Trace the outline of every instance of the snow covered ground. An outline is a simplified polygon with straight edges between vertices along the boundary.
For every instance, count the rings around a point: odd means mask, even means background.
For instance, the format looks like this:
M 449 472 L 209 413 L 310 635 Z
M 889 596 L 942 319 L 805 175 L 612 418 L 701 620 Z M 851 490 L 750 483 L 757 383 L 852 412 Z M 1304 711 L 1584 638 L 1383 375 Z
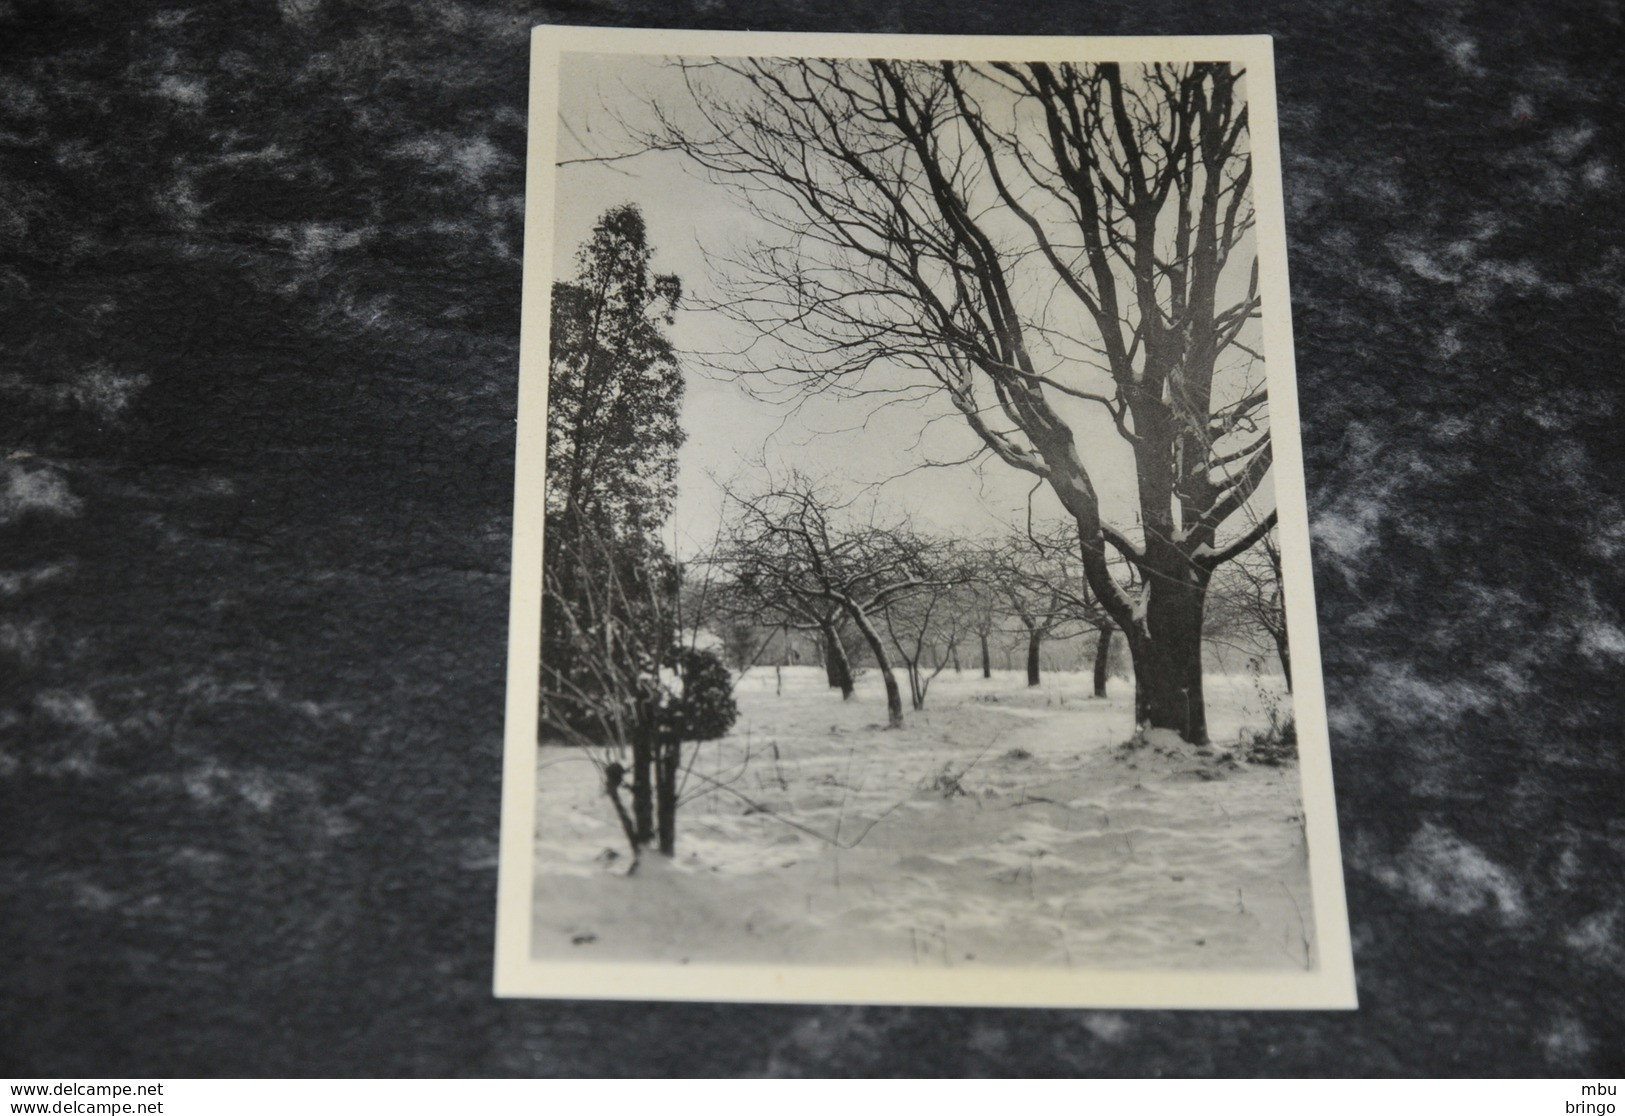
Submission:
M 1216 747 L 1205 755 L 1160 734 L 1131 747 L 1131 685 L 1114 678 L 1110 699 L 1091 699 L 1087 674 L 1052 674 L 1033 690 L 1019 673 L 941 675 L 902 731 L 887 731 L 879 675 L 869 670 L 849 703 L 825 687 L 821 670 L 785 668 L 781 694 L 773 668 L 755 668 L 739 686 L 740 718 L 732 735 L 701 747 L 680 808 L 677 859 L 648 854 L 629 877 L 624 843 L 591 765 L 577 750 L 544 744 L 539 756 L 533 955 L 539 960 L 1036 966 L 1302 970 L 1316 963 L 1298 770 L 1237 765 L 1226 752 L 1244 725 L 1263 725 L 1267 698 L 1251 677 L 1208 677 L 1209 720 Z

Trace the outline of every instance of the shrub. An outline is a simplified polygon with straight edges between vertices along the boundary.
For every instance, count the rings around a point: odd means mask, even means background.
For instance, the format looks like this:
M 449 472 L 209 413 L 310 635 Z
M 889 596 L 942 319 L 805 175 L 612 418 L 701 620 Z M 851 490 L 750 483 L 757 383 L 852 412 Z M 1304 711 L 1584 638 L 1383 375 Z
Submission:
M 716 739 L 726 734 L 733 725 L 738 713 L 730 670 L 714 651 L 689 649 L 682 652 L 679 666 L 683 683 L 681 695 L 663 710 L 664 726 L 674 739 L 685 741 L 699 741 Z
M 1263 728 L 1249 731 L 1243 729 L 1240 742 L 1240 756 L 1246 763 L 1275 767 L 1279 767 L 1295 763 L 1298 757 L 1295 721 L 1291 714 L 1283 715 L 1273 707 L 1269 711 L 1269 724 Z

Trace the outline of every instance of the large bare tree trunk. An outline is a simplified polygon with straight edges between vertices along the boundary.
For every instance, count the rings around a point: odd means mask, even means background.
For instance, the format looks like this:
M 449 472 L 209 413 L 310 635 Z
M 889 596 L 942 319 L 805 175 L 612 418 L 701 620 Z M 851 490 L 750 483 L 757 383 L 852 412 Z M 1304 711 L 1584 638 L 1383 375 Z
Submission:
M 1135 665 L 1137 722 L 1144 727 L 1173 729 L 1192 744 L 1208 744 L 1202 674 L 1201 631 L 1207 578 L 1186 571 L 1184 579 L 1175 574 L 1153 576 L 1149 584 L 1144 630 L 1129 642 Z
M 1037 687 L 1040 683 L 1040 652 L 1042 636 L 1039 630 L 1035 628 L 1029 630 L 1029 639 L 1027 655 L 1027 683 L 1029 687 Z
M 979 636 L 980 644 L 982 678 L 986 679 L 991 679 L 991 673 L 989 653 L 988 636 L 984 633 Z
M 1139 563 L 1144 579 L 1143 615 L 1113 579 L 1104 558 L 1106 545 L 1092 488 L 1078 466 L 1069 483 L 1055 488 L 1078 523 L 1085 578 L 1117 627 L 1124 632 L 1131 654 L 1136 685 L 1136 724 L 1141 727 L 1172 729 L 1192 744 L 1208 744 L 1202 683 L 1201 640 L 1205 596 L 1211 571 L 1195 563 L 1173 540 L 1178 534 L 1170 511 L 1146 516 L 1144 553 Z M 1172 467 L 1155 456 L 1141 460 L 1138 477 L 1142 507 L 1154 507 L 1161 492 L 1164 507 L 1172 487 Z M 1162 411 L 1136 412 L 1136 424 L 1152 441 L 1159 424 L 1169 420 Z
M 1114 630 L 1109 624 L 1103 624 L 1098 635 L 1093 668 L 1093 677 L 1094 697 L 1105 698 L 1107 694 L 1109 656 Z

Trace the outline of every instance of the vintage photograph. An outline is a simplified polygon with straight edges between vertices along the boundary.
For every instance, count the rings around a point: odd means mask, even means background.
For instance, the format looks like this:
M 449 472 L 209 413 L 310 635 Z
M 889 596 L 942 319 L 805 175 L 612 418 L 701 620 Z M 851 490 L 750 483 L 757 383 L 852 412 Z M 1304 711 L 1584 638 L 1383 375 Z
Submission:
M 1270 43 L 1267 39 L 950 39 L 542 29 L 534 37 L 521 398 L 496 989 L 501 995 L 1188 1007 L 1353 1007 L 1354 992 L 1320 677 L 1296 411 Z

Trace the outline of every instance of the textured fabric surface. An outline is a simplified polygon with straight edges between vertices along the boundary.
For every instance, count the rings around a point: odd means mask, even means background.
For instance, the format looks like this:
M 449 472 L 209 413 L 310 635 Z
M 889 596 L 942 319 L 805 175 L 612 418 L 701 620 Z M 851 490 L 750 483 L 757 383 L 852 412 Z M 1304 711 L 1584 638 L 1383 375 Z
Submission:
M 176 5 L 0 4 L 0 1075 L 831 1074 L 1617 1074 L 1625 1070 L 1625 840 L 1622 711 L 1620 356 L 1625 305 L 1625 34 L 1618 5 L 1602 3 L 1028 4 L 592 0 L 569 7 L 177 1 Z M 776 29 L 1064 33 L 1272 33 L 1276 43 L 1301 397 L 1334 762 L 1362 1009 L 1355 1013 L 1143 1013 L 498 1002 L 490 994 L 520 274 L 528 26 L 544 21 Z

